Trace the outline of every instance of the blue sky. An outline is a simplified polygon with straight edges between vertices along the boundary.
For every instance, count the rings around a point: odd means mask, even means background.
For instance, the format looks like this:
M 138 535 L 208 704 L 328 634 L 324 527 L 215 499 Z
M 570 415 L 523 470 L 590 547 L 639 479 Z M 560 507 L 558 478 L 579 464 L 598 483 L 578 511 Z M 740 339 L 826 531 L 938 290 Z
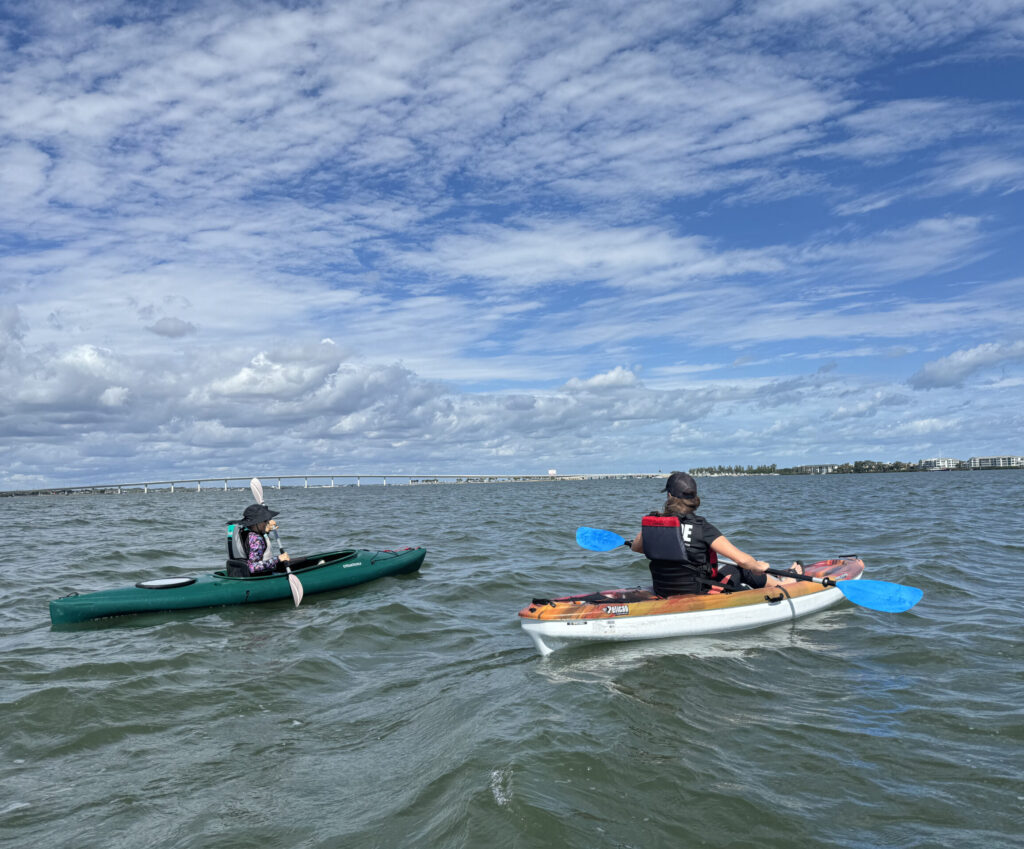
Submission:
M 1024 2 L 577 2 L 213 3 L 0 3 L 0 487 L 272 472 L 508 473 L 652 471 L 715 464 L 802 463 L 1024 453 L 1024 205 Z

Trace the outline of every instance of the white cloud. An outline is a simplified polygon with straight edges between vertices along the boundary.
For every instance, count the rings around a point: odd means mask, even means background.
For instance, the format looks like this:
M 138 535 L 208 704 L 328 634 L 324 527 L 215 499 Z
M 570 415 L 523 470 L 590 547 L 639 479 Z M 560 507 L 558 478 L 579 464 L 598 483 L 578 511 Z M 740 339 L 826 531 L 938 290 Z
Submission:
M 861 279 L 871 280 L 874 275 L 884 275 L 884 279 L 905 279 L 965 264 L 978 257 L 985 238 L 980 219 L 966 216 L 924 219 L 905 227 L 873 233 L 870 237 L 846 241 L 834 241 L 806 250 L 802 258 L 814 265 L 840 264 L 846 269 L 852 268 L 861 273 Z
M 949 355 L 926 364 L 909 379 L 908 383 L 915 389 L 927 389 L 962 386 L 967 379 L 979 371 L 1024 360 L 1024 339 L 1009 343 L 984 343 L 968 349 L 958 350 Z
M 574 378 L 566 383 L 565 388 L 571 391 L 602 391 L 628 387 L 633 388 L 640 384 L 634 372 L 619 366 L 611 371 L 585 379 Z
M 109 407 L 122 407 L 127 401 L 131 392 L 126 387 L 120 386 L 111 386 L 104 390 L 100 395 L 99 400 L 102 405 Z
M 908 434 L 913 436 L 952 434 L 956 432 L 963 423 L 963 418 L 955 416 L 948 416 L 944 417 L 933 417 L 914 419 L 900 422 L 892 428 L 892 432 L 899 434 Z
M 724 277 L 783 270 L 783 263 L 768 251 L 717 251 L 700 236 L 676 237 L 658 228 L 594 228 L 570 223 L 534 221 L 523 227 L 486 226 L 473 233 L 441 236 L 427 251 L 405 254 L 399 258 L 405 266 L 438 274 L 491 282 L 505 289 L 521 290 L 546 285 L 602 282 L 625 287 L 679 285 L 693 279 L 720 279 Z
M 27 327 L 19 308 L 15 305 L 0 305 L 0 367 L 9 356 L 20 351 Z
M 907 152 L 925 148 L 947 140 L 956 135 L 973 133 L 991 119 L 976 104 L 920 99 L 894 101 L 862 109 L 839 120 L 838 127 L 850 137 L 846 140 L 816 147 L 813 152 L 821 156 L 841 156 L 864 160 L 905 156 Z
M 1024 187 L 1024 159 L 997 147 L 971 146 L 964 149 L 941 154 L 934 166 L 915 173 L 893 185 L 888 186 L 885 191 L 861 196 L 838 204 L 835 209 L 838 215 L 862 215 L 884 209 L 898 203 L 955 195 L 978 195 L 992 192 L 1004 195 L 1012 194 Z
M 0 192 L 8 203 L 16 203 L 28 200 L 41 192 L 47 181 L 47 172 L 51 164 L 50 156 L 31 145 L 23 143 L 13 143 L 0 147 Z
M 935 193 L 950 193 L 963 191 L 978 194 L 994 190 L 1003 194 L 1020 191 L 1024 186 L 1024 158 L 1003 155 L 998 152 L 981 149 L 972 149 L 959 154 L 954 158 L 950 157 L 947 166 L 937 170 L 930 188 Z

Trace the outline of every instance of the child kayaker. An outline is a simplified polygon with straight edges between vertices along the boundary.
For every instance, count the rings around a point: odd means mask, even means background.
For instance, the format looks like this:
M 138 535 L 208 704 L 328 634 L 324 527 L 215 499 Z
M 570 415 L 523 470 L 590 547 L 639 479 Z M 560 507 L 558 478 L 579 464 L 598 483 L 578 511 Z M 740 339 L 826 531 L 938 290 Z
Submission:
M 714 526 L 704 518 L 693 513 L 701 504 L 694 479 L 688 473 L 676 471 L 671 473 L 663 491 L 668 493 L 663 511 L 650 516 L 677 520 L 683 549 L 676 558 L 660 544 L 657 551 L 652 546 L 656 534 L 671 547 L 676 533 L 675 521 L 664 523 L 666 527 L 654 527 L 662 523 L 647 522 L 651 544 L 645 549 L 642 529 L 631 543 L 632 550 L 648 555 L 655 593 L 662 596 L 726 590 L 740 587 L 741 583 L 755 589 L 795 582 L 793 578 L 779 579 L 764 573 L 771 564 L 756 559 L 737 548 Z M 718 554 L 735 562 L 728 564 L 718 562 Z M 802 568 L 795 562 L 791 570 L 802 572 Z
M 283 552 L 277 557 L 268 557 L 269 542 L 267 534 L 278 527 L 274 517 L 280 514 L 261 504 L 253 504 L 245 509 L 242 519 L 234 523 L 238 526 L 238 537 L 244 557 L 249 575 L 260 575 L 272 573 L 281 564 L 287 563 L 290 559 L 289 555 Z

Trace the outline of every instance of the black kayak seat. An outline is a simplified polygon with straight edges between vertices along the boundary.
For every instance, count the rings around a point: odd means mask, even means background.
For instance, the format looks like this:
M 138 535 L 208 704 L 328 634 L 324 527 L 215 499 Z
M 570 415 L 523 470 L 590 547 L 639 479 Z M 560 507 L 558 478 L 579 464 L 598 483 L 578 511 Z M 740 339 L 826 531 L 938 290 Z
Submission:
M 229 577 L 249 577 L 248 564 L 246 559 L 229 558 L 226 562 L 226 575 Z

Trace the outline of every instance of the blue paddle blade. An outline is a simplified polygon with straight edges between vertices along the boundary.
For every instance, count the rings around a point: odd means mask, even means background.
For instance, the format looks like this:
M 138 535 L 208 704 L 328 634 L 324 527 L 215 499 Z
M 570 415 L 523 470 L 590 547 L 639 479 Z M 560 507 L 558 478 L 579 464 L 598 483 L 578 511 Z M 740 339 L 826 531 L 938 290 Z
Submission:
M 847 599 L 856 604 L 875 610 L 885 612 L 903 612 L 913 607 L 923 597 L 923 591 L 918 588 L 880 581 L 859 579 L 861 580 L 841 580 L 836 584 Z
M 581 547 L 595 551 L 609 551 L 625 544 L 624 538 L 610 531 L 586 527 L 578 527 L 576 534 L 576 541 Z

